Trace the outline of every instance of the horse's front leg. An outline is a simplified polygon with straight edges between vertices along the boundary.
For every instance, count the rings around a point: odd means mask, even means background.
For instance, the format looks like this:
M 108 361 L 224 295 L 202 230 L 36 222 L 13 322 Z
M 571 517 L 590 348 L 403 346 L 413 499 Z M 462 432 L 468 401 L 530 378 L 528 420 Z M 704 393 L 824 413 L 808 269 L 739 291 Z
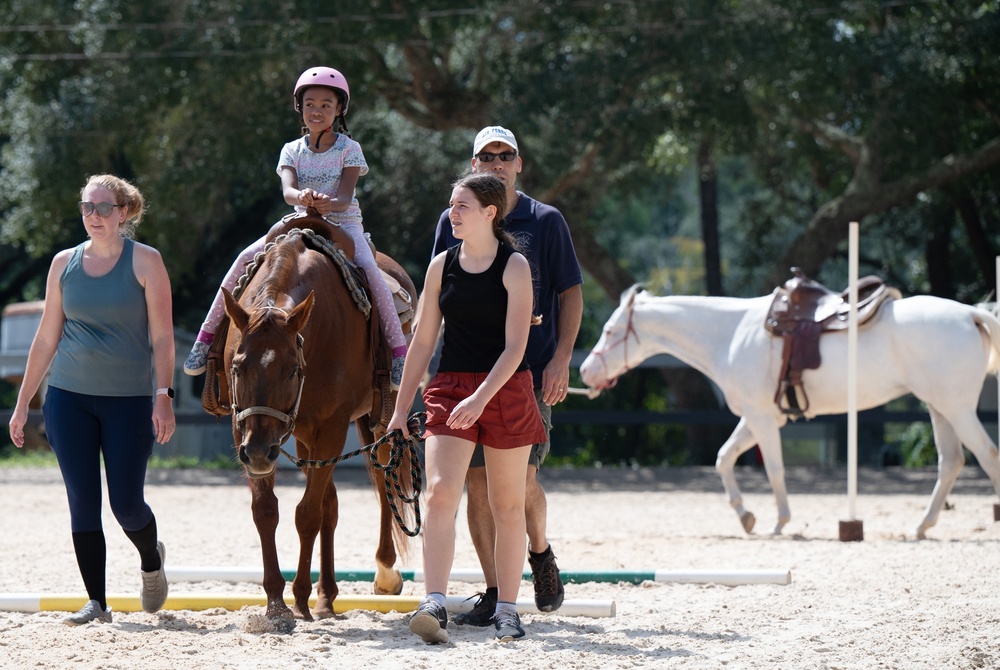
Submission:
M 781 443 L 780 427 L 771 416 L 766 416 L 749 417 L 748 423 L 761 451 L 767 476 L 774 495 L 778 514 L 776 523 L 772 531 L 772 535 L 780 535 L 785 525 L 790 521 L 791 517 L 785 479 L 785 473 Z
M 263 585 L 267 599 L 266 615 L 279 631 L 288 632 L 294 627 L 294 619 L 291 611 L 284 602 L 284 593 L 285 581 L 280 569 L 276 547 L 275 534 L 279 518 L 277 498 L 274 493 L 275 474 L 264 478 L 250 480 L 252 499 L 252 515 L 260 538 L 264 572 Z
M 739 456 L 751 448 L 755 443 L 753 436 L 749 429 L 746 419 L 741 418 L 735 430 L 719 450 L 716 463 L 716 468 L 720 476 L 730 504 L 735 510 L 746 533 L 750 534 L 754 527 L 756 519 L 752 512 L 747 511 L 743 504 L 742 494 L 735 477 L 734 467 Z
M 309 601 L 312 591 L 311 564 L 316 537 L 328 522 L 328 499 L 332 490 L 333 503 L 336 508 L 336 492 L 333 487 L 331 467 L 306 470 L 306 487 L 302 498 L 296 507 L 295 522 L 299 538 L 300 550 L 295 579 L 292 584 L 293 604 L 292 611 L 295 617 L 309 621 L 313 619 L 309 606 Z M 324 560 L 332 551 L 332 528 L 329 533 L 324 532 L 323 537 L 329 542 L 330 548 L 321 545 L 321 572 L 319 580 L 322 596 L 316 607 L 320 616 L 333 616 L 331 592 L 335 587 L 331 558 L 329 563 L 324 567 Z M 331 525 L 336 526 L 336 511 Z

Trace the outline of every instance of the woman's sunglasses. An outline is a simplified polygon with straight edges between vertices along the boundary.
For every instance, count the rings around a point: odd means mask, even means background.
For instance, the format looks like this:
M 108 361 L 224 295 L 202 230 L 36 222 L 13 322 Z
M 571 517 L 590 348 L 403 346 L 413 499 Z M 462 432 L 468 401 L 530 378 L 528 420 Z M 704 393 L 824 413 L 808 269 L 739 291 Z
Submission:
M 475 158 L 484 163 L 491 163 L 495 158 L 499 158 L 503 162 L 509 162 L 514 160 L 517 156 L 517 151 L 506 151 L 499 153 L 483 152 L 476 154 Z
M 78 202 L 78 206 L 83 216 L 91 216 L 96 211 L 101 218 L 106 218 L 110 216 L 114 208 L 121 207 L 121 205 L 114 204 L 107 202 L 95 203 L 87 201 Z

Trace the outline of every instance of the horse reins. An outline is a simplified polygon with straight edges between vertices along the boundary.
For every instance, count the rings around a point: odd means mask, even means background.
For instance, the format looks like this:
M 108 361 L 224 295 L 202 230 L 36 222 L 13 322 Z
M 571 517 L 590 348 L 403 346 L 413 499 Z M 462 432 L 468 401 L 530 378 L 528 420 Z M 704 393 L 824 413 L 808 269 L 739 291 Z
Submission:
M 422 488 L 422 467 L 416 450 L 415 441 L 423 441 L 423 433 L 420 429 L 421 423 L 426 417 L 426 412 L 417 412 L 408 417 L 407 424 L 410 438 L 403 438 L 401 430 L 393 430 L 374 442 L 361 448 L 334 458 L 319 460 L 312 460 L 297 458 L 288 453 L 283 447 L 279 447 L 280 451 L 299 468 L 320 468 L 335 464 L 367 451 L 371 463 L 374 468 L 385 473 L 385 490 L 387 499 L 398 525 L 405 534 L 411 537 L 418 535 L 422 526 L 419 502 L 419 498 Z M 399 472 L 407 451 L 410 457 L 410 472 L 413 494 L 408 497 L 399 478 Z M 407 527 L 395 503 L 396 496 L 402 503 L 414 505 L 415 523 L 413 530 Z M 391 442 L 390 456 L 384 465 L 378 461 L 377 447 L 387 442 Z

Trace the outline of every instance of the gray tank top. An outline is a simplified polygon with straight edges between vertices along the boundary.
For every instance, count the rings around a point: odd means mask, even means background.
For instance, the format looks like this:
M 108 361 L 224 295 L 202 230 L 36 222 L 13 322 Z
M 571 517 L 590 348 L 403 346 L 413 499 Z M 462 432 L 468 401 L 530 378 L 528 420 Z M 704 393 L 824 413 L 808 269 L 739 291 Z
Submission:
M 149 335 L 145 292 L 135 275 L 133 267 L 134 240 L 125 239 L 124 248 L 116 264 L 107 274 L 97 277 L 86 275 L 82 265 L 84 244 L 77 246 L 60 279 L 63 297 L 63 309 L 66 319 L 62 335 L 50 371 L 49 385 L 65 390 L 90 395 L 113 396 L 149 396 L 153 395 L 152 350 Z

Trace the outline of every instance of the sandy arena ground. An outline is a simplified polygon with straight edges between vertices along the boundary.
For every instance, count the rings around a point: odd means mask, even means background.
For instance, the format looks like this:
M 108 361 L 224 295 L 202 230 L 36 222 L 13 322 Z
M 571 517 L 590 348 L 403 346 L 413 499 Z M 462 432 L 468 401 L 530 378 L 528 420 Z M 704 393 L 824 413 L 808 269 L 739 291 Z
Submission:
M 409 670 L 455 668 L 582 669 L 608 668 L 803 669 L 892 668 L 1000 668 L 1000 595 L 1000 524 L 994 524 L 992 487 L 977 466 L 967 466 L 928 541 L 912 540 L 933 486 L 933 471 L 861 470 L 856 510 L 864 525 L 865 541 L 845 544 L 838 539 L 839 521 L 849 517 L 845 471 L 790 469 L 788 479 L 793 517 L 783 536 L 745 535 L 724 497 L 720 481 L 712 468 L 544 470 L 542 476 L 549 500 L 549 535 L 563 571 L 719 569 L 790 570 L 792 584 L 727 586 L 649 582 L 568 584 L 567 599 L 611 599 L 618 609 L 615 618 L 525 614 L 526 639 L 502 646 L 492 641 L 492 630 L 451 626 L 449 645 L 426 646 L 407 631 L 405 614 L 354 610 L 332 619 L 298 623 L 292 634 L 258 633 L 253 624 L 264 609 L 114 613 L 114 623 L 67 627 L 60 612 L 0 612 L 0 668 L 227 668 L 399 668 Z M 156 514 L 171 566 L 260 567 L 259 541 L 250 516 L 248 488 L 234 472 L 150 471 L 146 495 Z M 84 593 L 72 550 L 66 499 L 59 472 L 53 469 L 0 469 L 0 497 L 4 518 L 0 535 L 0 593 Z M 342 505 L 336 558 L 339 568 L 372 569 L 377 529 L 375 497 L 363 472 L 353 467 L 337 473 Z M 138 558 L 105 504 L 109 593 L 137 594 L 139 583 Z M 280 477 L 279 551 L 283 565 L 294 566 L 298 548 L 292 513 L 303 487 L 298 472 Z M 775 506 L 762 470 L 745 468 L 738 474 L 761 534 L 774 524 Z M 262 594 L 259 584 L 172 583 L 173 592 Z M 464 524 L 464 506 L 460 513 L 456 568 L 478 567 Z M 472 595 L 484 585 L 452 582 L 450 595 Z M 341 593 L 370 594 L 369 583 L 340 582 Z M 416 542 L 402 567 L 421 567 Z M 406 582 L 403 594 L 423 594 L 422 583 Z M 523 582 L 520 597 L 532 597 L 531 582 Z

